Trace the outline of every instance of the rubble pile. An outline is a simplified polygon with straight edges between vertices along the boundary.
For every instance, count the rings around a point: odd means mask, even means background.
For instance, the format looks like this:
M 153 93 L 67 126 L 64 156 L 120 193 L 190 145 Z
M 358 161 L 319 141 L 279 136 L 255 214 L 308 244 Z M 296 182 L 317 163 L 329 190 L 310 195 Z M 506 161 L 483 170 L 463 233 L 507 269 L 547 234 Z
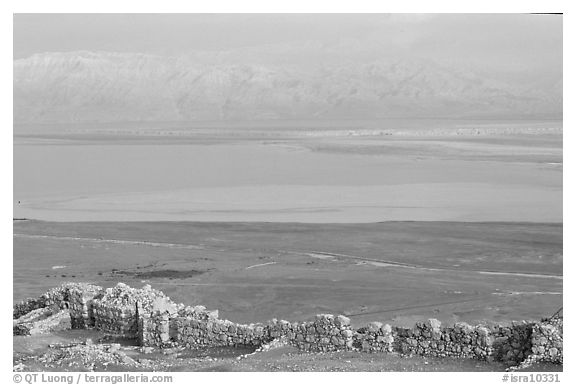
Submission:
M 40 362 L 44 363 L 46 367 L 60 369 L 66 367 L 70 367 L 81 370 L 93 370 L 97 367 L 105 367 L 111 365 L 119 365 L 137 368 L 141 366 L 138 362 L 134 360 L 121 351 L 119 344 L 76 344 L 69 346 L 55 346 L 59 349 L 54 349 L 49 351 L 39 358 Z

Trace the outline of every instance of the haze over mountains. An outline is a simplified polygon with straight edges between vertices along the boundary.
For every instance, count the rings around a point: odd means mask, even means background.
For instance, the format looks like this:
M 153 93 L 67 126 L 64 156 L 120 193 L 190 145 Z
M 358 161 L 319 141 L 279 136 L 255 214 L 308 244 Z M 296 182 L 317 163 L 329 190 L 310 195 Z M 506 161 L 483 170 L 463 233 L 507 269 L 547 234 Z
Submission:
M 417 117 L 562 118 L 562 18 L 533 15 L 417 15 L 409 14 L 339 15 L 145 15 L 56 15 L 18 15 L 15 32 L 14 87 L 14 114 L 16 122 L 94 122 L 291 119 L 364 119 L 398 117 Z
M 357 64 L 343 61 L 323 62 L 305 66 L 294 63 L 280 64 L 245 60 L 223 60 L 217 54 L 171 57 L 143 54 L 96 52 L 40 53 L 14 62 L 14 113 L 16 122 L 49 122 L 186 120 L 356 118 L 478 116 L 552 116 L 561 114 L 562 79 L 551 79 L 543 84 L 540 79 L 527 83 L 515 84 L 422 60 L 389 57 Z

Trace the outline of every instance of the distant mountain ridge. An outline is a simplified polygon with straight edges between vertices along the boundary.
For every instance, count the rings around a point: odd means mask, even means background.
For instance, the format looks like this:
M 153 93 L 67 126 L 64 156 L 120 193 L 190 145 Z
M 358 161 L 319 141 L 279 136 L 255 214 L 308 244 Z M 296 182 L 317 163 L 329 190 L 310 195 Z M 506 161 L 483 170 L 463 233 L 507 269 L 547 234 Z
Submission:
M 243 120 L 278 119 L 369 118 L 435 116 L 562 116 L 562 78 L 517 85 L 421 59 L 389 57 L 363 61 L 359 64 L 342 60 L 322 60 L 313 65 L 245 57 L 238 61 L 234 56 L 215 53 L 174 57 L 142 54 L 80 51 L 76 52 L 38 54 L 14 61 L 14 121 L 20 123 L 144 121 Z

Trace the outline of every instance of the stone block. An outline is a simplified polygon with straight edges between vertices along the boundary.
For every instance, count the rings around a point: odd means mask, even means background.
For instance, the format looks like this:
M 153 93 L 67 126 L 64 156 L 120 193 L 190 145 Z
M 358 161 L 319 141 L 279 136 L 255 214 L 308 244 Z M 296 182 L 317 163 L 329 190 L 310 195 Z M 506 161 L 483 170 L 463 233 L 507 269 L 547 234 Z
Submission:
M 371 332 L 379 332 L 383 325 L 381 322 L 375 322 L 377 321 L 373 322 L 372 322 L 367 325 L 367 329 Z
M 345 326 L 349 326 L 351 322 L 349 318 L 342 315 L 339 315 L 335 318 L 334 322 L 336 326 L 341 327 Z

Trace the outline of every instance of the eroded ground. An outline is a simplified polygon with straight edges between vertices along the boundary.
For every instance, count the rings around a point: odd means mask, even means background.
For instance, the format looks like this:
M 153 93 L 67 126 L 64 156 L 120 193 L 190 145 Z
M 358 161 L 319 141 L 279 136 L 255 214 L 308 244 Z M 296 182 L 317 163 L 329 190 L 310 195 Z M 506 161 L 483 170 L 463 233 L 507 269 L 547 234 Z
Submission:
M 319 313 L 346 314 L 357 326 L 372 320 L 412 326 L 415 321 L 431 317 L 450 323 L 461 321 L 476 323 L 540 318 L 551 315 L 562 305 L 562 224 L 408 222 L 359 224 L 185 223 L 57 223 L 16 220 L 14 224 L 14 300 L 37 296 L 64 281 L 90 282 L 108 287 L 120 281 L 136 287 L 149 283 L 179 302 L 192 305 L 201 304 L 220 311 L 221 317 L 238 322 L 256 322 L 270 319 L 305 320 Z

